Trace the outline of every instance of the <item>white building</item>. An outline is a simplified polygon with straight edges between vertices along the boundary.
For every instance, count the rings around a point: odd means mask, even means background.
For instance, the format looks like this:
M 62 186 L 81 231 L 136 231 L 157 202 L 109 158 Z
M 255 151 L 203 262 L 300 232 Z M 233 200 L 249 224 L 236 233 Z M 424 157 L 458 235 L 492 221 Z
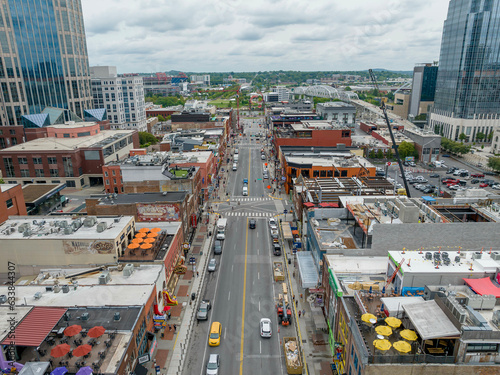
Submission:
M 137 76 L 119 77 L 115 66 L 96 66 L 90 68 L 94 106 L 97 108 L 107 108 L 108 118 L 113 129 L 136 129 L 139 131 L 147 131 L 143 79 Z
M 500 153 L 500 128 L 498 128 L 494 131 L 493 135 L 491 149 L 491 153 L 496 154 Z
M 194 84 L 203 84 L 209 86 L 210 86 L 210 75 L 191 75 L 190 78 L 190 82 Z
M 284 86 L 277 86 L 275 89 L 275 91 L 278 95 L 278 100 L 279 102 L 288 101 L 289 99 L 289 90 Z

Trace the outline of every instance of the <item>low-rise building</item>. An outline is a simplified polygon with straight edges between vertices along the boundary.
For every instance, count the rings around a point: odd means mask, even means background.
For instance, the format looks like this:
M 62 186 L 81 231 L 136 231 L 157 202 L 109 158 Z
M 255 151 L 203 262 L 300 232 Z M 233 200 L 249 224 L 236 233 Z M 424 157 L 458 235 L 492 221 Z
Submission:
M 338 122 L 336 123 L 347 125 L 354 126 L 356 119 L 356 109 L 354 105 L 350 104 L 340 101 L 335 101 L 337 102 L 318 103 L 316 107 L 316 112 L 321 115 L 324 120 Z
M 22 190 L 28 216 L 29 215 L 47 215 L 54 211 L 59 210 L 67 204 L 67 198 L 63 195 L 61 195 L 62 190 L 66 188 L 66 184 L 28 184 L 23 186 Z
M 418 153 L 419 162 L 420 161 L 427 164 L 432 162 L 438 160 L 439 155 L 441 150 L 441 135 L 435 133 L 430 131 L 421 130 L 420 128 L 416 127 L 405 127 L 404 134 L 411 139 L 414 143 L 415 148 Z
M 78 188 L 95 185 L 103 183 L 101 167 L 112 160 L 118 160 L 128 155 L 131 150 L 139 147 L 139 139 L 137 130 L 115 130 L 101 131 L 93 125 L 89 125 L 91 134 L 84 123 L 68 123 L 66 128 L 58 124 L 53 131 L 55 135 L 60 133 L 63 137 L 40 138 L 11 147 L 0 151 L 0 167 L 4 180 L 8 183 L 20 183 L 24 184 L 35 183 L 50 183 L 54 184 L 65 183 L 67 187 Z
M 274 139 L 273 142 L 277 150 L 282 146 L 335 147 L 340 144 L 347 146 L 351 146 L 351 129 L 346 126 L 325 121 L 300 121 L 302 122 L 292 124 L 288 126 L 284 127 L 275 128 L 273 132 Z

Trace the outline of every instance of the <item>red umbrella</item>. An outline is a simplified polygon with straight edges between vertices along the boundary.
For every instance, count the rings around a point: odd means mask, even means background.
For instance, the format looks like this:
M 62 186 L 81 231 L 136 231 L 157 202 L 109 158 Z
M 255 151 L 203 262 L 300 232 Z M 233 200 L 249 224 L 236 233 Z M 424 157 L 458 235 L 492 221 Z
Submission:
M 81 332 L 82 328 L 80 325 L 71 325 L 64 330 L 64 334 L 69 337 L 74 336 L 79 333 Z
M 101 326 L 96 326 L 92 328 L 91 328 L 88 333 L 88 336 L 92 338 L 96 338 L 102 336 L 105 332 L 105 328 Z
M 86 355 L 89 354 L 92 349 L 92 346 L 90 345 L 84 344 L 86 345 L 81 345 L 74 349 L 72 353 L 74 357 L 81 357 Z
M 62 357 L 67 354 L 68 354 L 70 350 L 70 346 L 67 344 L 59 344 L 51 350 L 51 356 L 57 358 Z

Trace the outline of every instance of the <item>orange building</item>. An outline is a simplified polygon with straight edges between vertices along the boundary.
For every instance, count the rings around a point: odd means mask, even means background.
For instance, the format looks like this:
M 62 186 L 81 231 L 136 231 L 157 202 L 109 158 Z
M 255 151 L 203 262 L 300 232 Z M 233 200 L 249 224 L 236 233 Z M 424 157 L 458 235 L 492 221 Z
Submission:
M 0 184 L 0 224 L 4 223 L 8 218 L 9 216 L 18 215 L 27 215 L 27 212 L 21 184 Z

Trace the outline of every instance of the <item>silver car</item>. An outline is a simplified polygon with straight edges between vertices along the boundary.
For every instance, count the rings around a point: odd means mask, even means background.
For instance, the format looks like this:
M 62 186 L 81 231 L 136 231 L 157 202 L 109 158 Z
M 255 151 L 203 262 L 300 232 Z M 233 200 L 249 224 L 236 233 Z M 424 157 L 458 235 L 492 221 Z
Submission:
M 208 271 L 212 272 L 216 270 L 216 266 L 217 264 L 216 259 L 211 259 L 209 262 L 208 267 Z
M 271 320 L 267 318 L 262 318 L 260 321 L 260 333 L 261 337 L 265 338 L 269 338 L 273 335 L 272 334 Z
M 210 354 L 207 364 L 207 369 L 206 374 L 209 375 L 217 375 L 219 372 L 220 362 L 220 358 L 219 354 Z

